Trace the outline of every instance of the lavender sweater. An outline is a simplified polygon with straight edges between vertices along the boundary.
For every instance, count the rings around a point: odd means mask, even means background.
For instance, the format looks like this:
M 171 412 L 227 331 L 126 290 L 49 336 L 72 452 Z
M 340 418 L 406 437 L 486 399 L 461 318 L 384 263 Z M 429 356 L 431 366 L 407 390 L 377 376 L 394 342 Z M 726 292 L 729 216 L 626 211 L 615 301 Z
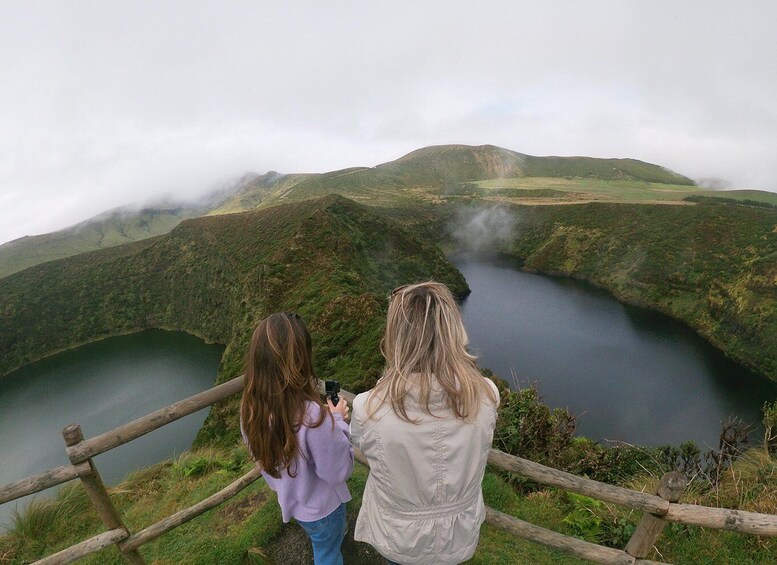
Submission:
M 274 478 L 263 471 L 262 473 L 268 485 L 277 492 L 284 522 L 289 522 L 292 517 L 297 520 L 306 522 L 318 520 L 330 514 L 343 503 L 352 499 L 345 482 L 352 473 L 354 460 L 348 425 L 343 420 L 340 414 L 334 414 L 334 430 L 331 419 L 327 417 L 321 425 L 313 429 L 305 424 L 317 421 L 321 410 L 328 410 L 315 402 L 308 402 L 303 422 L 296 434 L 298 441 L 299 450 L 291 469 L 296 471 L 296 477 L 290 477 L 286 471 L 282 471 L 279 479 Z M 246 444 L 250 454 L 250 447 L 246 440 Z M 244 442 L 246 437 L 243 431 Z

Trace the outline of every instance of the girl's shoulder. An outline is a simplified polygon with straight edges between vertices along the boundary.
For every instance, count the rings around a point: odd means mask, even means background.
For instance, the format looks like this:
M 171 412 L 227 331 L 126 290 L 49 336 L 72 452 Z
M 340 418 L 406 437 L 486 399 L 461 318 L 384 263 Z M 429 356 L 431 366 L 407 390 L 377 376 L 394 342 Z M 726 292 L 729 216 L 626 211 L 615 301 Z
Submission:
M 305 404 L 305 413 L 303 419 L 303 425 L 308 426 L 320 421 L 322 411 L 328 410 L 322 404 L 308 399 Z

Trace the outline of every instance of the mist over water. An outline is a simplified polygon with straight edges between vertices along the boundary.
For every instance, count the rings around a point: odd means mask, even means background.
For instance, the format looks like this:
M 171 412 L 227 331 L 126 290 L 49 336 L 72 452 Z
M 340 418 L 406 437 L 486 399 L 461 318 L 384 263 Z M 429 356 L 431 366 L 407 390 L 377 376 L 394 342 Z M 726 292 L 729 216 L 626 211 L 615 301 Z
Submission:
M 502 206 L 494 205 L 492 206 L 482 206 L 464 207 L 459 210 L 453 223 L 449 228 L 459 251 L 476 252 L 482 252 L 498 248 L 507 243 L 513 238 L 516 221 L 515 215 Z

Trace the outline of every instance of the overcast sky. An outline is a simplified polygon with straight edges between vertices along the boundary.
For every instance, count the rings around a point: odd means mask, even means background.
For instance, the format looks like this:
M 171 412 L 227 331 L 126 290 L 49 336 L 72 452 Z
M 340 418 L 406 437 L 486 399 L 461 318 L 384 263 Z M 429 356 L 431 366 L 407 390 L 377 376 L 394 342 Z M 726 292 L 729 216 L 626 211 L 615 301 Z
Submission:
M 316 172 L 389 161 L 422 146 L 448 143 L 493 144 L 533 155 L 580 155 L 636 158 L 664 165 L 692 178 L 723 177 L 735 186 L 777 190 L 777 1 L 509 1 L 273 2 L 118 2 L 0 1 L 0 242 L 62 228 L 115 206 L 169 195 L 194 197 L 247 171 Z

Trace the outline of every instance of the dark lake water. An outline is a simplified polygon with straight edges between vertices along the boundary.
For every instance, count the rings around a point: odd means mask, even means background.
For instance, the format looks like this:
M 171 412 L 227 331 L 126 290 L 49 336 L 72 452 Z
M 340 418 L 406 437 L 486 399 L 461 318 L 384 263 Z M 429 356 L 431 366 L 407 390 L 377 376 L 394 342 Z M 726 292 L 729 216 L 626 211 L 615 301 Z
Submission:
M 25 367 L 0 379 L 0 485 L 68 463 L 60 430 L 69 423 L 79 423 L 86 438 L 96 435 L 213 386 L 223 349 L 221 345 L 211 345 L 185 333 L 151 330 L 129 335 L 106 339 L 55 355 Z M 106 484 L 116 484 L 131 470 L 147 466 L 188 449 L 208 413 L 204 409 L 94 459 Z M 0 505 L 0 532 L 7 523 L 15 505 L 23 506 L 27 499 Z
M 578 417 L 578 432 L 594 439 L 620 440 L 643 445 L 677 444 L 694 439 L 700 446 L 717 447 L 722 420 L 732 413 L 753 424 L 760 424 L 763 402 L 777 398 L 777 385 L 730 360 L 686 326 L 661 314 L 619 303 L 608 293 L 577 281 L 525 273 L 503 260 L 476 260 L 454 257 L 454 262 L 472 287 L 472 294 L 464 301 L 462 309 L 472 348 L 480 356 L 479 363 L 520 387 L 536 382 L 547 405 L 567 408 Z

